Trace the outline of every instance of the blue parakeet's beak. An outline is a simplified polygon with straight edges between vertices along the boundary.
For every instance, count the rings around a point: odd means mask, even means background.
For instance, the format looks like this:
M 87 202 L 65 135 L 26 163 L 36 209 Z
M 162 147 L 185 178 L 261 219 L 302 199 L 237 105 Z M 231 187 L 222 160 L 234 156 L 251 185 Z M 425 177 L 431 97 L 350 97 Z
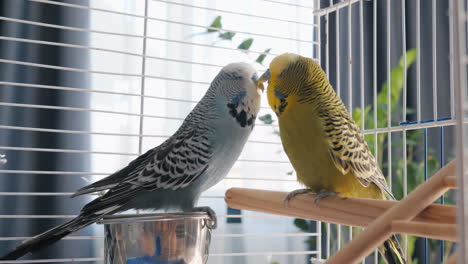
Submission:
M 269 69 L 267 69 L 260 77 L 256 82 L 257 88 L 262 90 L 263 92 L 264 88 L 264 82 L 265 82 L 269 81 L 271 74 Z

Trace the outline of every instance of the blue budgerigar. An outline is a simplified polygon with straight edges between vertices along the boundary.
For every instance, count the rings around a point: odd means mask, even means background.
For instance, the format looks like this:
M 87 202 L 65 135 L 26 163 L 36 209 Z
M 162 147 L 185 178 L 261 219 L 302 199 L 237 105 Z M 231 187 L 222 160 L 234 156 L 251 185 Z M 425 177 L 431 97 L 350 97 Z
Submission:
M 194 207 L 201 193 L 217 183 L 228 173 L 240 154 L 253 128 L 260 106 L 260 92 L 257 83 L 258 75 L 253 67 L 245 63 L 233 63 L 224 67 L 214 79 L 205 95 L 186 118 L 180 128 L 168 139 L 160 145 L 151 149 L 131 162 L 127 166 L 107 177 L 77 191 L 73 196 L 99 192 L 106 193 L 84 206 L 78 216 L 66 223 L 45 232 L 24 242 L 0 259 L 5 260 L 18 259 L 26 254 L 50 245 L 71 233 L 79 230 L 99 220 L 104 216 L 132 209 L 168 210 L 173 209 L 185 211 L 207 211 L 213 215 L 213 211 L 207 207 Z

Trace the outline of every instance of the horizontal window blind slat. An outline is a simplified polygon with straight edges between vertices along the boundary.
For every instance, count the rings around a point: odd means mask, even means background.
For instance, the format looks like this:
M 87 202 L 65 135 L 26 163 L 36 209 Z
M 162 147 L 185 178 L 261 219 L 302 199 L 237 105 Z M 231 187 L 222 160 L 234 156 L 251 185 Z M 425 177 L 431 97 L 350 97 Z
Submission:
M 92 7 L 74 4 L 60 2 L 41 0 L 30 0 L 30 1 L 63 6 L 74 8 L 82 9 L 101 12 L 127 16 L 162 22 L 180 25 L 187 26 L 209 30 L 218 30 L 219 28 L 207 26 L 200 25 L 178 21 L 170 20 L 147 16 L 128 13 L 124 12 Z M 282 36 L 264 34 L 253 32 L 240 31 L 227 28 L 223 28 L 224 31 L 232 32 L 232 33 L 249 35 L 254 36 L 271 38 L 292 41 L 304 43 L 319 44 L 315 41 L 291 38 Z

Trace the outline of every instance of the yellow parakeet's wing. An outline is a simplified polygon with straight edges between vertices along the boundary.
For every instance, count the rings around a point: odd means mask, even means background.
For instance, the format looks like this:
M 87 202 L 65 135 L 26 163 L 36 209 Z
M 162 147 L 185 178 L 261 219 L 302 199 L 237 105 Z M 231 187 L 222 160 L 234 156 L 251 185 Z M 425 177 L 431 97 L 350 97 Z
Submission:
M 366 142 L 362 133 L 359 128 L 352 119 L 344 107 L 338 111 L 324 111 L 321 113 L 324 131 L 328 142 L 329 152 L 336 167 L 340 171 L 344 174 L 351 173 L 356 177 L 363 186 L 369 186 L 372 182 L 381 189 L 390 199 L 395 199 L 388 187 L 385 179 L 377 163 Z

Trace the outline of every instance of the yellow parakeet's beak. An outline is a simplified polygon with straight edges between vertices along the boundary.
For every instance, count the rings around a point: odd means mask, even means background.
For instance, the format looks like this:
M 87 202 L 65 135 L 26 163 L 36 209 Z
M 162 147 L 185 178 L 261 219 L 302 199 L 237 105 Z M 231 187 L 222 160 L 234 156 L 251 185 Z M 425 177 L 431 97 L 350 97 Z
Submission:
M 270 77 L 270 71 L 268 68 L 267 71 L 264 72 L 257 81 L 256 86 L 257 84 L 257 89 L 261 89 L 263 92 L 265 88 L 263 83 L 269 81 Z

